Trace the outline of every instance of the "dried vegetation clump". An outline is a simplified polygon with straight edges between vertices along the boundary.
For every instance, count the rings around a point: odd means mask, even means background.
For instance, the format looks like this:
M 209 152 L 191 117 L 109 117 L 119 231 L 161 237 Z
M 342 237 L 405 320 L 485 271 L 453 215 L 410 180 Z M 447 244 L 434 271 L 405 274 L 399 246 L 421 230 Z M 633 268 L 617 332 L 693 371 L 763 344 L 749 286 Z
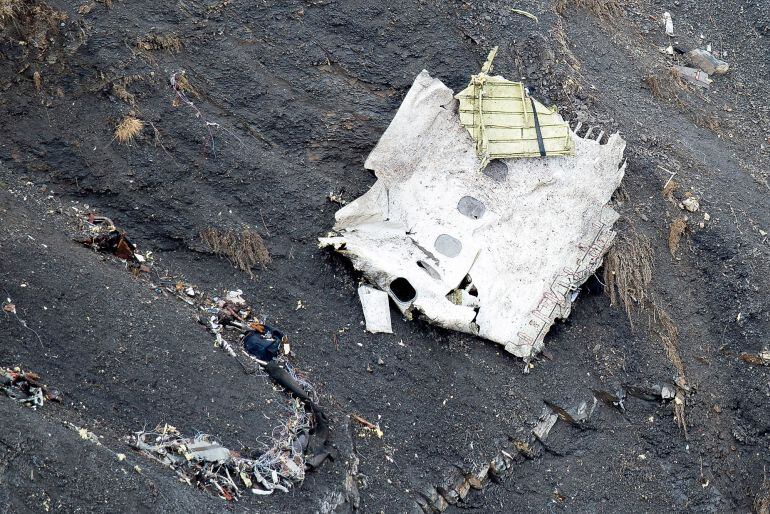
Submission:
M 23 0 L 0 0 L 0 22 L 4 23 L 15 18 L 17 14 L 23 6 L 24 2 Z
M 251 275 L 251 269 L 258 264 L 264 267 L 270 263 L 271 259 L 267 248 L 261 236 L 253 230 L 244 227 L 240 232 L 232 230 L 222 230 L 214 228 L 207 228 L 200 233 L 201 238 L 215 254 L 227 257 L 233 266 L 247 272 Z
M 123 120 L 116 126 L 114 134 L 114 139 L 121 143 L 127 144 L 134 140 L 136 137 L 142 130 L 144 126 L 144 122 L 130 115 L 123 118 Z
M 61 33 L 61 24 L 68 20 L 68 15 L 64 12 L 53 9 L 44 2 L 35 0 L 0 0 L 0 42 L 7 44 L 18 45 L 22 47 L 25 58 L 42 60 L 51 48 L 58 44 Z
M 607 253 L 604 263 L 604 281 L 612 305 L 617 305 L 618 301 L 622 304 L 630 322 L 633 328 L 634 310 L 643 311 L 648 300 L 648 290 L 652 279 L 653 259 L 652 247 L 649 238 L 632 230 L 630 234 L 622 233 L 618 235 L 614 244 Z
M 681 102 L 678 96 L 680 92 L 689 90 L 689 88 L 675 68 L 669 68 L 664 70 L 662 69 L 655 70 L 644 78 L 644 82 L 650 90 L 651 94 L 655 97 L 663 100 L 672 101 L 680 106 Z
M 617 17 L 622 15 L 621 5 L 619 0 L 556 0 L 555 7 L 557 13 L 562 14 L 566 9 L 569 4 L 573 4 L 577 7 L 586 9 L 602 20 L 606 20 Z
M 173 34 L 160 35 L 158 34 L 151 34 L 138 41 L 137 46 L 143 50 L 152 51 L 166 51 L 172 53 L 178 53 L 183 47 L 181 39 L 177 35 Z
M 668 244 L 670 252 L 673 257 L 678 259 L 677 254 L 682 237 L 684 235 L 687 228 L 687 222 L 684 217 L 680 217 L 671 222 L 669 229 Z
M 667 357 L 678 374 L 677 383 L 677 396 L 674 403 L 674 411 L 676 420 L 686 437 L 687 433 L 684 410 L 684 397 L 686 386 L 685 370 L 678 348 L 679 333 L 676 324 L 666 311 L 655 299 L 650 291 L 652 278 L 653 262 L 653 251 L 649 238 L 632 229 L 620 234 L 604 260 L 604 281 L 612 304 L 622 303 L 633 330 L 634 320 L 646 312 L 649 330 L 660 339 Z

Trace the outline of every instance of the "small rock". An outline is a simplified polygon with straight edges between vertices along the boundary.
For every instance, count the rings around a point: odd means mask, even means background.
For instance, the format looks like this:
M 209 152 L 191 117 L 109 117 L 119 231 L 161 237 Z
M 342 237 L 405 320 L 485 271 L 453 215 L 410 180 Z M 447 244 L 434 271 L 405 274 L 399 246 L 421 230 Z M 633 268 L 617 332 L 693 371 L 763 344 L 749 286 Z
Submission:
M 462 483 L 461 483 L 457 489 L 458 494 L 461 499 L 465 499 L 469 491 L 471 486 L 470 484 L 470 480 L 465 479 Z
M 472 488 L 477 490 L 481 490 L 483 486 L 483 484 L 481 480 L 476 476 L 470 476 L 467 480 L 468 485 Z

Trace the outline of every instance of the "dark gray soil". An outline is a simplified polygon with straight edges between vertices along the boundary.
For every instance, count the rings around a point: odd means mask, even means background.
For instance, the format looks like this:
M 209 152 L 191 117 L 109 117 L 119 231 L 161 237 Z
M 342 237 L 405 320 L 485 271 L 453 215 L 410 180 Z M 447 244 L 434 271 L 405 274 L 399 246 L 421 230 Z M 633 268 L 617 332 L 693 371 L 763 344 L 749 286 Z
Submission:
M 3 511 L 204 511 L 315 512 L 343 491 L 352 455 L 358 456 L 361 512 L 410 512 L 417 497 L 458 468 L 470 473 L 531 431 L 546 399 L 567 407 L 592 397 L 591 389 L 671 383 L 676 372 L 659 338 L 649 331 L 642 312 L 632 332 L 626 313 L 595 288 L 582 293 L 569 319 L 553 327 L 546 341 L 550 355 L 525 376 L 522 363 L 489 342 L 394 317 L 394 336 L 364 333 L 355 272 L 342 258 L 318 249 L 316 239 L 333 226 L 332 190 L 349 201 L 367 190 L 376 179 L 361 166 L 422 68 L 456 90 L 465 85 L 493 45 L 500 45 L 494 71 L 527 82 L 539 100 L 558 104 L 567 118 L 619 131 L 627 140 L 628 167 L 618 202 L 620 233 L 645 233 L 654 245 L 654 268 L 650 296 L 673 317 L 690 394 L 686 398 L 687 439 L 674 420 L 672 404 L 629 398 L 626 413 L 599 405 L 587 431 L 558 423 L 535 459 L 518 458 L 510 474 L 449 509 L 485 512 L 575 511 L 579 512 L 750 511 L 770 461 L 770 368 L 746 364 L 738 355 L 770 346 L 770 189 L 767 182 L 770 151 L 770 9 L 767 2 L 696 0 L 622 2 L 618 10 L 593 8 L 608 2 L 409 1 L 124 2 L 94 3 L 88 13 L 77 4 L 54 0 L 3 25 L 0 46 L 0 160 L 0 284 L 28 329 L 10 314 L 0 314 L 0 365 L 35 370 L 65 398 L 33 412 L 0 395 L 0 505 Z M 130 450 L 125 436 L 164 421 L 188 433 L 207 432 L 233 448 L 252 446 L 281 421 L 284 398 L 262 375 L 247 375 L 195 321 L 192 307 L 152 290 L 148 277 L 134 278 L 120 261 L 106 258 L 72 242 L 74 207 L 110 216 L 142 249 L 156 252 L 156 271 L 169 271 L 214 294 L 238 287 L 268 322 L 289 334 L 297 366 L 308 373 L 329 412 L 338 455 L 291 492 L 229 503 L 179 482 L 172 472 Z M 668 58 L 657 50 L 669 42 L 657 20 L 666 9 L 672 13 L 679 46 L 699 44 L 702 33 L 733 67 L 706 91 L 677 88 L 666 71 Z M 246 225 L 261 233 L 274 261 L 250 277 L 208 251 L 198 235 L 206 227 L 239 228 Z M 690 190 L 701 202 L 700 212 L 686 213 L 660 193 L 671 171 L 680 185 L 676 197 Z M 129 112 L 147 123 L 134 143 L 113 141 L 114 126 Z M 183 69 L 195 92 L 187 93 L 200 112 L 176 101 L 168 78 Z M 675 259 L 667 243 L 670 222 L 688 214 L 688 229 Z M 146 50 L 137 44 L 152 35 L 179 37 L 181 49 Z M 384 438 L 373 437 L 347 418 L 354 413 L 381 425 Z M 66 422 L 100 435 L 102 446 L 84 440 Z M 511 12 L 511 6 L 532 11 L 539 23 Z M 663 94 L 651 92 L 649 76 L 662 80 Z M 67 16 L 49 23 L 55 10 Z

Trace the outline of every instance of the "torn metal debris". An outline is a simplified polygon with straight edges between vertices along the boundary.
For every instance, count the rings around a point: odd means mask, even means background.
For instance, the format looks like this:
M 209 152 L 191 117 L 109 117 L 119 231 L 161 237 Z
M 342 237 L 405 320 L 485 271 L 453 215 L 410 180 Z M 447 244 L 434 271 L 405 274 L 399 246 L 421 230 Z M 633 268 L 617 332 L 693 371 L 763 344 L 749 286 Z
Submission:
M 222 446 L 209 435 L 201 434 L 194 437 L 183 437 L 175 427 L 168 425 L 158 426 L 154 431 L 137 431 L 131 439 L 131 445 L 149 457 L 173 469 L 182 480 L 189 484 L 194 484 L 227 500 L 234 500 L 246 491 L 261 495 L 270 494 L 275 490 L 287 491 L 291 487 L 305 478 L 305 461 L 302 435 L 310 430 L 310 419 L 298 401 L 294 401 L 292 415 L 285 425 L 274 431 L 272 444 L 261 452 L 255 451 L 246 456 Z
M 703 71 L 690 67 L 675 65 L 673 68 L 677 74 L 689 82 L 700 87 L 708 88 L 713 81 L 713 80 L 709 78 L 708 74 Z
M 358 294 L 363 310 L 366 326 L 366 330 L 372 333 L 392 333 L 389 300 L 388 294 L 385 292 L 367 285 L 361 285 L 358 289 Z
M 6 396 L 23 405 L 35 408 L 43 406 L 46 400 L 60 402 L 61 397 L 57 390 L 50 389 L 45 385 L 39 382 L 41 376 L 30 371 L 24 371 L 19 368 L 0 368 L 0 389 Z
M 475 115 L 458 110 L 453 91 L 424 71 L 415 80 L 391 124 L 365 162 L 365 167 L 374 171 L 378 180 L 367 193 L 337 211 L 333 232 L 320 240 L 321 247 L 330 247 L 349 258 L 370 284 L 387 293 L 406 318 L 420 316 L 439 326 L 476 335 L 500 343 L 509 353 L 528 359 L 542 349 L 545 334 L 556 319 L 568 317 L 575 292 L 600 265 L 615 236 L 612 226 L 619 216 L 608 204 L 624 173 L 623 154 L 626 142 L 616 133 L 606 137 L 590 128 L 583 138 L 560 124 L 562 153 L 575 153 L 571 156 L 560 156 L 554 147 L 546 146 L 547 159 L 510 158 L 494 159 L 479 173 L 482 160 L 470 132 L 463 125 Z M 528 99 L 523 93 L 519 100 L 521 122 Z M 533 137 L 532 132 L 518 125 L 518 132 Z M 527 123 L 532 123 L 531 106 L 526 108 Z M 490 143 L 498 139 L 485 132 Z
M 151 260 L 151 251 L 144 254 L 137 252 L 136 245 L 129 240 L 125 231 L 119 230 L 109 218 L 89 213 L 86 219 L 80 219 L 80 235 L 76 241 L 98 252 L 110 254 L 134 264 L 136 272 L 149 272 L 149 267 L 146 263 Z
M 471 77 L 470 84 L 455 96 L 459 101 L 459 116 L 461 124 L 466 128 L 476 143 L 476 149 L 482 168 L 492 159 L 562 155 L 574 155 L 574 146 L 569 126 L 554 109 L 549 109 L 530 97 L 523 83 L 509 81 L 500 76 L 488 76 L 492 68 L 492 63 L 497 51 L 496 46 L 490 53 L 480 73 Z
M 717 58 L 709 51 L 700 48 L 696 48 L 687 53 L 687 54 L 694 66 L 705 72 L 709 75 L 715 74 L 720 75 L 729 72 L 729 63 Z

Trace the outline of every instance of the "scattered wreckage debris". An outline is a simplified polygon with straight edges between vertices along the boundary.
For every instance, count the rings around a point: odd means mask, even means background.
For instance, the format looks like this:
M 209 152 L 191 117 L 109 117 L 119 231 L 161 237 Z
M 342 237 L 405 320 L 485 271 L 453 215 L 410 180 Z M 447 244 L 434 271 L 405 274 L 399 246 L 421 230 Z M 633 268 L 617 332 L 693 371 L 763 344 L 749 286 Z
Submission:
M 289 355 L 290 349 L 287 338 L 282 332 L 260 322 L 255 319 L 240 290 L 226 292 L 225 298 L 209 298 L 197 292 L 198 306 L 204 313 L 199 319 L 215 336 L 215 346 L 221 347 L 241 364 L 248 373 L 260 368 L 290 395 L 289 409 L 291 414 L 287 422 L 276 429 L 270 443 L 260 451 L 249 451 L 247 457 L 224 448 L 207 434 L 185 439 L 173 426 L 165 425 L 150 432 L 137 432 L 132 440 L 133 445 L 147 455 L 174 469 L 185 482 L 192 483 L 227 500 L 236 499 L 246 490 L 263 495 L 279 490 L 287 492 L 291 486 L 304 480 L 305 471 L 317 468 L 328 458 L 333 458 L 332 452 L 327 449 L 330 432 L 328 419 L 318 404 L 318 397 L 313 387 L 282 355 Z M 241 334 L 241 344 L 230 343 L 223 335 L 224 328 L 232 328 Z M 175 295 L 186 301 L 188 285 L 184 283 L 171 289 Z M 250 370 L 238 356 L 252 360 L 258 365 Z
M 166 424 L 157 427 L 152 431 L 138 431 L 131 438 L 131 445 L 145 455 L 173 469 L 183 482 L 193 484 L 228 501 L 237 500 L 246 490 L 258 495 L 267 495 L 277 490 L 286 492 L 295 484 L 304 481 L 306 466 L 304 452 L 310 427 L 310 420 L 298 401 L 293 401 L 291 418 L 274 432 L 271 445 L 261 451 L 245 449 L 243 453 L 230 450 L 214 440 L 211 435 L 201 434 L 191 437 L 185 437 L 173 426 Z
M 658 49 L 663 53 L 671 57 L 685 55 L 689 60 L 693 67 L 675 64 L 671 67 L 671 71 L 688 82 L 700 87 L 708 88 L 713 81 L 709 76 L 714 75 L 721 75 L 727 73 L 730 67 L 726 61 L 720 59 L 712 53 L 710 44 L 705 48 L 695 48 L 688 51 L 678 46 L 673 46 L 670 42 L 667 47 Z M 669 12 L 663 12 L 663 18 L 666 34 L 669 38 L 674 37 L 672 19 Z M 727 52 L 722 53 L 725 57 Z
M 109 217 L 98 216 L 93 213 L 89 213 L 86 219 L 80 218 L 80 236 L 74 240 L 98 252 L 109 254 L 134 264 L 137 269 L 144 272 L 149 272 L 149 267 L 145 264 L 150 258 L 150 253 L 144 255 L 136 251 L 136 245 L 129 240 L 126 232 L 118 229 Z
M 215 346 L 221 347 L 239 362 L 246 372 L 253 372 L 260 368 L 292 398 L 292 409 L 302 408 L 306 419 L 302 426 L 309 427 L 294 435 L 302 442 L 302 448 L 307 454 L 303 459 L 304 466 L 308 469 L 318 468 L 327 458 L 333 458 L 332 452 L 327 448 L 330 435 L 329 421 L 325 413 L 318 404 L 318 396 L 313 387 L 306 378 L 291 365 L 287 358 L 291 351 L 288 339 L 282 332 L 267 325 L 257 319 L 253 314 L 253 310 L 246 302 L 240 289 L 226 292 L 225 298 L 210 298 L 200 295 L 199 307 L 204 313 L 199 319 L 215 336 Z M 224 328 L 234 329 L 240 336 L 240 344 L 232 343 L 223 336 Z M 250 368 L 239 357 L 253 361 L 256 367 Z
M 178 277 L 158 276 L 158 284 L 153 283 L 152 288 L 159 293 L 170 294 L 202 311 L 199 321 L 215 335 L 215 346 L 221 347 L 241 364 L 246 372 L 254 372 L 239 359 L 239 354 L 252 360 L 291 397 L 288 408 L 291 414 L 287 422 L 275 430 L 270 444 L 246 457 L 223 447 L 204 434 L 187 439 L 168 424 L 151 432 L 137 432 L 132 439 L 133 446 L 155 459 L 171 467 L 188 483 L 194 482 L 228 500 L 236 499 L 243 490 L 250 489 L 255 494 L 269 494 L 276 490 L 287 492 L 289 487 L 303 480 L 305 471 L 319 467 L 325 460 L 333 458 L 333 453 L 327 448 L 330 435 L 328 418 L 318 404 L 318 397 L 312 385 L 280 354 L 290 354 L 289 342 L 283 333 L 260 322 L 242 296 L 242 290 L 228 291 L 223 298 L 208 296 Z M 88 236 L 78 241 L 102 252 L 110 253 L 128 261 L 145 262 L 146 257 L 139 254 L 123 232 L 117 230 L 111 220 L 91 214 L 81 228 Z M 241 345 L 231 344 L 223 335 L 223 328 L 235 328 L 241 335 Z
M 476 335 L 504 345 L 507 351 L 527 360 L 543 349 L 543 338 L 555 319 L 568 317 L 577 289 L 596 271 L 615 237 L 612 227 L 619 215 L 607 205 L 625 173 L 623 138 L 590 129 L 581 138 L 557 114 L 539 105 L 516 83 L 487 75 L 494 51 L 479 75 L 475 75 L 468 89 L 458 94 L 460 108 L 453 91 L 424 71 L 415 80 L 396 115 L 365 163 L 365 167 L 374 171 L 378 180 L 369 191 L 336 212 L 333 232 L 319 240 L 320 247 L 330 247 L 349 258 L 371 286 L 386 292 L 406 318 L 422 317 L 439 326 Z M 521 158 L 512 156 L 541 155 L 540 138 L 546 158 Z M 502 131 L 495 125 L 509 123 L 517 129 Z M 492 160 L 478 173 L 484 158 L 477 150 Z M 498 139 L 505 139 L 505 145 L 497 146 Z
M 466 498 L 471 490 L 482 490 L 490 483 L 499 483 L 512 473 L 514 466 L 518 463 L 537 459 L 544 451 L 559 453 L 547 444 L 548 435 L 560 419 L 576 429 L 585 430 L 593 428 L 590 422 L 599 401 L 619 410 L 622 415 L 625 411 L 624 402 L 627 394 L 651 401 L 672 400 L 677 390 L 671 385 L 646 387 L 637 387 L 625 384 L 619 391 L 612 393 L 607 391 L 592 389 L 593 396 L 591 407 L 587 401 L 580 401 L 571 407 L 566 408 L 547 400 L 543 400 L 544 404 L 543 410 L 535 423 L 529 436 L 519 437 L 510 436 L 508 445 L 500 450 L 492 460 L 476 466 L 469 472 L 457 466 L 448 469 L 439 485 L 429 485 L 418 490 L 415 500 L 417 507 L 427 514 L 444 511 Z
M 35 409 L 44 405 L 45 401 L 61 402 L 61 395 L 57 390 L 49 388 L 44 384 L 40 383 L 40 376 L 34 372 L 21 370 L 19 367 L 14 368 L 0 368 L 0 389 L 6 396 L 23 405 Z

